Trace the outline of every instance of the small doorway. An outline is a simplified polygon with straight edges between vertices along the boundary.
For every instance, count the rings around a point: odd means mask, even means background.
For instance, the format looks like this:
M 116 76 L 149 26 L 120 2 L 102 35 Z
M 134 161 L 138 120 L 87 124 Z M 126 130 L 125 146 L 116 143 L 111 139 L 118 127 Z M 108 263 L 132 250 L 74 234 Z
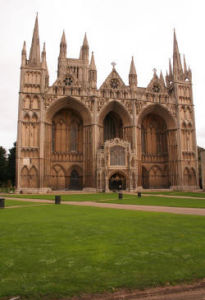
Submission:
M 81 178 L 76 170 L 72 170 L 70 177 L 70 184 L 69 189 L 74 190 L 81 190 L 82 188 Z
M 119 173 L 116 173 L 112 175 L 109 180 L 109 189 L 113 191 L 120 190 L 120 189 L 125 190 L 126 188 L 126 180 L 125 176 Z

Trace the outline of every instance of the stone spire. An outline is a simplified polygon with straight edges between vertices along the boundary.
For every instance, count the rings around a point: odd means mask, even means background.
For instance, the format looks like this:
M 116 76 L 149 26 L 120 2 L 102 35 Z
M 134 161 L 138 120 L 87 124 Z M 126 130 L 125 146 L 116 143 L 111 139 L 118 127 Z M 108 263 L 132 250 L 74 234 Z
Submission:
M 97 72 L 95 63 L 94 54 L 92 51 L 91 62 L 90 60 L 89 71 L 89 79 L 90 85 L 92 88 L 96 88 L 97 80 Z
M 38 21 L 38 13 L 36 17 L 35 24 L 33 34 L 32 42 L 30 52 L 29 59 L 29 63 L 33 65 L 40 65 L 40 45 L 39 38 Z
M 137 86 L 137 77 L 136 70 L 134 62 L 134 59 L 132 55 L 131 65 L 130 63 L 129 81 L 129 85 L 133 87 L 133 86 Z
M 24 66 L 26 65 L 27 57 L 26 48 L 26 44 L 25 40 L 23 45 L 22 52 L 22 58 L 21 65 Z
M 89 68 L 91 69 L 89 70 L 95 70 L 96 72 L 96 68 L 94 56 L 94 52 L 92 52 L 92 54 Z
M 165 87 L 165 83 L 164 78 L 162 71 L 160 71 L 160 81 L 163 86 L 164 87 Z
M 133 55 L 132 58 L 130 66 L 130 70 L 129 74 L 132 75 L 136 75 L 136 70 L 134 62 Z
M 87 36 L 86 32 L 84 36 L 83 47 L 85 47 L 89 48 L 87 37 Z
M 67 45 L 65 36 L 65 32 L 63 30 L 63 32 L 60 45 L 60 53 L 59 57 L 64 58 L 66 58 L 67 54 Z
M 182 74 L 183 71 L 182 68 L 181 60 L 178 46 L 178 42 L 177 42 L 175 30 L 174 31 L 174 37 L 173 54 L 173 69 L 174 79 L 179 79 L 181 74 Z
M 88 62 L 89 60 L 89 47 L 86 32 L 84 38 L 83 42 L 82 49 L 81 47 L 82 51 L 81 53 L 82 55 L 82 59 Z
M 43 50 L 41 55 L 42 61 L 42 68 L 47 69 L 46 53 L 45 47 L 45 43 L 44 41 Z

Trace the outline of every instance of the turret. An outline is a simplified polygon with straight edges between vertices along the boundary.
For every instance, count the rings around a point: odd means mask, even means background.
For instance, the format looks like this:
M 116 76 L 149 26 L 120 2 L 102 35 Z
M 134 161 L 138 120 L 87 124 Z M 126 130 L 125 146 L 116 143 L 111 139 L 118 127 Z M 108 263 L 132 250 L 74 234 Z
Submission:
M 40 64 L 40 45 L 39 38 L 38 21 L 38 14 L 36 17 L 34 28 L 32 42 L 30 50 L 29 60 L 29 64 L 35 66 L 39 66 Z
M 133 57 L 132 58 L 130 67 L 129 78 L 129 83 L 130 87 L 136 87 L 137 85 L 137 77 L 136 70 Z

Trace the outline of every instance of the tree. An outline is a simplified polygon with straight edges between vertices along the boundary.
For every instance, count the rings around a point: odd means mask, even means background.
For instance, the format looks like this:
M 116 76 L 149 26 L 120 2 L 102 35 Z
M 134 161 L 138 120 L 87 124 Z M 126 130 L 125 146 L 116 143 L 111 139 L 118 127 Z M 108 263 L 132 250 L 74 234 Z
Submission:
M 7 182 L 7 160 L 6 151 L 1 145 L 0 148 L 0 186 L 4 186 Z
M 13 145 L 13 146 L 10 150 L 9 148 L 8 161 L 8 166 L 7 170 L 8 178 L 11 182 L 13 187 L 14 185 L 15 187 L 16 169 L 16 141 Z

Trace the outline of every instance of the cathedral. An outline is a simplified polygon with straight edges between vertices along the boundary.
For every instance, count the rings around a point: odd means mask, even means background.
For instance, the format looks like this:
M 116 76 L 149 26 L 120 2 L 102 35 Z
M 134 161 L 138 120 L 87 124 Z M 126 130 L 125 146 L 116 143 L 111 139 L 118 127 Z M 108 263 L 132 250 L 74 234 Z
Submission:
M 57 77 L 54 83 L 49 84 L 49 74 L 47 65 L 45 43 L 40 54 L 40 48 L 38 22 L 38 15 L 35 21 L 33 36 L 29 55 L 27 58 L 26 45 L 25 41 L 23 46 L 21 63 L 18 120 L 17 155 L 17 191 L 23 193 L 44 193 L 54 190 L 77 190 L 107 192 L 120 189 L 130 191 L 138 191 L 142 189 L 164 189 L 185 190 L 198 188 L 198 164 L 193 100 L 192 91 L 192 70 L 186 66 L 185 56 L 182 64 L 175 32 L 173 44 L 173 59 L 169 61 L 169 70 L 164 78 L 162 72 L 158 75 L 155 68 L 150 83 L 145 87 L 139 87 L 136 70 L 133 57 L 131 61 L 128 79 L 129 85 L 125 84 L 119 74 L 113 62 L 111 71 L 101 86 L 97 89 L 97 71 L 93 52 L 90 58 L 88 41 L 85 35 L 78 58 L 68 58 L 66 38 L 64 31 L 60 43 Z

